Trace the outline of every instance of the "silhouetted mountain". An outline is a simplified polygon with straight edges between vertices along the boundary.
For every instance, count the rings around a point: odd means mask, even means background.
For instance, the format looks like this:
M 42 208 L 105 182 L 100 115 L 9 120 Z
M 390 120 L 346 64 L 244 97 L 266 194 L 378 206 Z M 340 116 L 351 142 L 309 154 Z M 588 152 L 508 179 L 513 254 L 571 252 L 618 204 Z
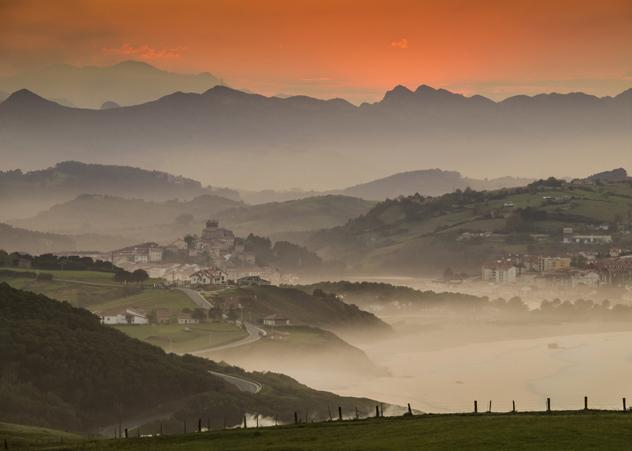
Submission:
M 192 74 L 182 74 L 166 72 L 143 62 L 135 61 L 125 61 L 114 65 L 103 67 L 90 66 L 82 67 L 61 64 L 8 77 L 0 77 L 0 90 L 10 92 L 23 88 L 37 92 L 46 97 L 64 99 L 63 103 L 70 103 L 80 107 L 97 108 L 106 101 L 113 101 L 122 105 L 132 105 L 149 101 L 179 90 L 194 92 L 203 92 L 211 87 L 224 83 L 220 79 L 208 73 Z
M 198 181 L 162 172 L 145 170 L 133 167 L 108 165 L 89 164 L 73 161 L 65 161 L 43 170 L 24 172 L 17 170 L 0 172 L 0 199 L 3 207 L 0 211 L 0 218 L 13 218 L 33 214 L 52 205 L 72 199 L 83 193 L 101 194 L 151 200 L 183 199 L 188 200 L 200 195 L 215 192 L 210 188 L 205 188 Z M 36 110 L 41 112 L 48 108 L 65 109 L 26 91 L 22 91 L 13 95 L 7 102 L 16 102 L 20 105 L 31 104 L 40 105 Z M 229 190 L 221 190 L 222 195 L 231 195 Z M 239 197 L 235 192 L 232 197 Z
M 526 185 L 533 180 L 509 177 L 480 180 L 463 177 L 459 172 L 436 169 L 412 171 L 395 174 L 384 178 L 353 186 L 340 191 L 341 194 L 372 200 L 381 200 L 418 193 L 425 196 L 435 196 L 461 189 L 469 188 L 479 190 L 485 190 Z
M 368 200 L 382 201 L 388 198 L 394 198 L 418 193 L 425 196 L 433 196 L 445 194 L 455 190 L 468 188 L 480 190 L 486 190 L 527 185 L 532 179 L 513 177 L 503 177 L 491 179 L 477 179 L 465 177 L 456 171 L 447 171 L 439 169 L 424 169 L 399 173 L 342 189 L 321 192 L 313 191 L 305 191 L 296 189 L 284 191 L 265 190 L 259 191 L 239 191 L 241 197 L 245 202 L 254 204 L 278 202 L 328 195 L 339 195 Z
M 543 165 L 553 153 L 556 159 L 572 161 L 573 171 L 589 171 L 594 163 L 594 153 L 598 152 L 602 164 L 620 165 L 630 161 L 632 96 L 626 93 L 613 97 L 599 98 L 579 93 L 513 97 L 497 103 L 479 96 L 468 97 L 423 86 L 414 92 L 402 87 L 389 91 L 381 101 L 356 107 L 340 99 L 322 100 L 299 96 L 284 99 L 251 94 L 220 86 L 199 94 L 178 92 L 144 104 L 107 110 L 82 110 L 34 102 L 24 94 L 0 103 L 0 135 L 5 153 L 12 163 L 30 167 L 66 159 L 83 159 L 165 167 L 223 186 L 330 186 L 344 179 L 352 183 L 375 176 L 377 170 L 394 172 L 403 167 L 467 167 L 477 173 L 515 173 L 516 167 L 524 174 L 542 175 Z

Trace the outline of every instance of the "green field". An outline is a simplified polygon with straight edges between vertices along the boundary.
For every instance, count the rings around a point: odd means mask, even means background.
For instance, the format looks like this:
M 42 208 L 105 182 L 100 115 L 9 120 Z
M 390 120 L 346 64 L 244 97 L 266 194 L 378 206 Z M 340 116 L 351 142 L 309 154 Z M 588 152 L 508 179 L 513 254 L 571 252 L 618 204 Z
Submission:
M 58 280 L 46 281 L 23 278 L 4 278 L 0 277 L 0 281 L 6 282 L 13 287 L 39 293 L 58 300 L 69 302 L 73 305 L 95 311 L 102 311 L 119 308 L 136 307 L 148 311 L 158 308 L 168 308 L 179 311 L 185 308 L 194 308 L 195 304 L 182 292 L 163 289 L 145 288 L 143 289 L 133 284 L 92 285 L 91 282 L 85 283 L 80 283 Z M 84 281 L 91 276 L 86 274 Z
M 130 336 L 163 348 L 168 352 L 182 353 L 191 352 L 210 347 L 222 345 L 245 337 L 247 333 L 233 324 L 216 322 L 211 322 L 202 324 L 188 325 L 171 324 L 161 325 L 136 325 L 114 326 L 118 329 Z
M 254 429 L 254 428 L 212 432 L 194 433 L 154 438 L 136 438 L 113 440 L 89 441 L 68 447 L 67 449 L 96 450 L 207 450 L 233 450 L 237 451 L 278 450 L 288 451 L 327 450 L 497 450 L 602 450 L 629 449 L 632 445 L 632 413 L 600 412 L 560 412 L 549 414 L 529 414 L 431 415 L 403 418 L 388 418 Z
M 73 443 L 83 440 L 81 436 L 61 431 L 44 428 L 18 425 L 0 422 L 0 446 L 4 449 L 47 449 L 64 448 Z M 4 440 L 6 440 L 8 447 L 4 448 Z

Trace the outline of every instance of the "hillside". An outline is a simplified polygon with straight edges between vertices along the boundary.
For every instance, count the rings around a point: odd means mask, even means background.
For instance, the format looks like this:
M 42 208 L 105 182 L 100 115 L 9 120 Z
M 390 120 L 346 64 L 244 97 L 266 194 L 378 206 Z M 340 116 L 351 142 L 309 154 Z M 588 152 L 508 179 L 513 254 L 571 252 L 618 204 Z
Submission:
M 427 169 L 400 173 L 340 190 L 338 193 L 365 199 L 382 201 L 389 198 L 412 195 L 416 193 L 426 196 L 433 196 L 442 195 L 460 189 L 489 190 L 527 185 L 533 180 L 522 178 L 507 177 L 492 179 L 475 179 L 462 176 L 459 172 L 436 169 Z
M 490 179 L 478 179 L 464 176 L 456 171 L 449 171 L 438 169 L 425 169 L 398 173 L 341 189 L 318 192 L 295 189 L 282 191 L 269 190 L 255 191 L 239 191 L 241 197 L 246 203 L 257 204 L 273 202 L 280 202 L 311 197 L 327 195 L 336 195 L 352 197 L 373 201 L 379 201 L 418 193 L 425 196 L 433 196 L 445 194 L 460 189 L 464 189 L 468 187 L 478 190 L 487 190 L 523 186 L 533 181 L 529 179 L 513 177 L 505 177 Z
M 211 194 L 202 195 L 187 201 L 172 200 L 164 201 L 152 201 L 111 196 L 84 194 L 70 201 L 58 204 L 30 218 L 10 221 L 15 225 L 42 231 L 55 231 L 70 234 L 90 232 L 94 233 L 119 235 L 130 239 L 145 240 L 149 237 L 154 240 L 173 240 L 188 233 L 199 233 L 207 219 L 212 218 L 219 220 L 223 226 L 233 230 L 237 235 L 246 236 L 251 233 L 271 237 L 275 239 L 293 238 L 295 235 L 344 224 L 350 219 L 366 213 L 375 203 L 355 198 L 330 195 L 278 203 L 263 204 L 251 206 Z
M 267 329 L 267 335 L 258 341 L 248 345 L 216 352 L 201 352 L 197 355 L 230 362 L 241 367 L 254 370 L 263 369 L 289 375 L 311 386 L 332 386 L 341 379 L 358 381 L 368 379 L 387 376 L 388 372 L 371 361 L 365 352 L 343 340 L 331 332 L 310 326 L 280 326 Z M 328 370 L 323 372 L 323 367 Z
M 281 421 L 289 421 L 296 406 L 309 407 L 314 418 L 326 419 L 327 405 L 359 406 L 365 414 L 373 408 L 375 401 L 355 398 L 343 398 L 329 393 L 312 390 L 283 375 L 271 373 L 246 373 L 240 369 L 189 356 L 181 357 L 165 353 L 158 348 L 128 337 L 115 329 L 101 325 L 96 317 L 84 310 L 0 283 L 0 359 L 9 363 L 0 369 L 0 402 L 3 407 L 0 411 L 0 421 L 84 431 L 122 422 L 123 427 L 146 424 L 161 418 L 168 430 L 181 430 L 183 419 L 209 418 L 216 424 L 223 420 L 229 425 L 239 423 L 246 412 L 270 416 L 277 415 Z M 263 383 L 264 390 L 255 396 L 242 391 L 211 374 L 207 370 L 243 377 Z M 157 429 L 157 423 L 148 426 Z
M 75 248 L 75 241 L 70 237 L 64 235 L 40 232 L 14 227 L 8 224 L 0 223 L 0 249 L 4 249 L 10 252 L 19 250 L 19 251 L 37 254 L 41 253 L 59 251 L 71 250 Z
M 142 103 L 176 91 L 195 92 L 202 92 L 214 86 L 223 84 L 222 80 L 208 73 L 192 74 L 183 74 L 164 71 L 144 62 L 136 61 L 125 61 L 109 66 L 87 66 L 81 67 L 64 64 L 58 64 L 23 72 L 13 76 L 0 77 L 0 90 L 11 92 L 24 88 L 34 91 L 47 98 L 60 99 L 63 103 L 85 108 L 97 108 L 107 101 L 113 101 L 121 105 L 132 105 Z
M 214 216 L 221 211 L 240 205 L 238 202 L 210 194 L 205 194 L 188 201 L 171 200 L 165 201 L 151 201 L 96 194 L 83 194 L 70 201 L 55 205 L 49 209 L 41 212 L 34 217 L 11 221 L 17 226 L 29 227 L 38 230 L 55 231 L 69 234 L 86 232 L 116 234 L 141 239 L 145 236 L 149 236 L 153 239 L 161 239 L 152 234 L 152 229 L 174 239 L 196 229 L 190 227 L 193 221 L 200 223 Z M 178 218 L 183 215 L 192 215 L 183 223 Z
M 551 179 L 530 184 L 528 187 L 481 192 L 471 190 L 459 191 L 438 197 L 413 196 L 382 202 L 365 215 L 351 221 L 343 226 L 316 233 L 307 241 L 308 247 L 319 252 L 322 257 L 346 262 L 350 271 L 390 274 L 427 274 L 438 275 L 448 268 L 478 274 L 481 263 L 506 252 L 552 254 L 567 251 L 570 246 L 562 244 L 562 227 L 571 227 L 575 233 L 610 233 L 616 246 L 624 247 L 630 244 L 629 231 L 632 214 L 632 186 L 627 182 L 588 184 L 577 184 Z M 608 225 L 609 232 L 598 231 L 598 226 Z M 594 250 L 596 245 L 587 245 Z
M 355 306 L 345 304 L 334 296 L 309 294 L 297 289 L 285 287 L 267 286 L 269 287 L 254 287 L 225 290 L 213 297 L 213 301 L 218 304 L 234 305 L 238 304 L 242 306 L 245 318 L 251 321 L 256 322 L 270 315 L 276 314 L 289 319 L 293 325 L 303 325 L 319 327 L 333 332 L 344 337 L 361 335 L 369 335 L 375 337 L 390 333 L 391 329 L 388 325 L 372 314 L 364 311 Z
M 128 166 L 89 164 L 73 161 L 64 161 L 46 169 L 24 172 L 20 170 L 0 171 L 0 200 L 3 206 L 0 217 L 5 218 L 14 218 L 32 215 L 57 203 L 69 201 L 83 194 L 96 194 L 132 198 L 140 198 L 152 201 L 163 201 L 173 199 L 189 200 L 204 194 L 216 194 L 226 197 L 237 198 L 237 194 L 227 190 L 216 191 L 202 186 L 198 181 L 164 172 L 147 170 Z
M 89 110 L 65 107 L 24 90 L 15 92 L 0 105 L 0 133 L 4 154 L 15 166 L 26 167 L 74 159 L 167 168 L 219 186 L 238 186 L 245 190 L 299 186 L 323 189 L 337 185 L 343 180 L 353 184 L 412 167 L 464 167 L 476 174 L 513 174 L 517 166 L 523 174 L 545 175 L 542 163 L 554 150 L 558 159 L 573 159 L 575 171 L 589 171 L 594 166 L 594 149 L 600 149 L 601 164 L 613 166 L 629 163 L 631 97 L 627 91 L 616 96 L 600 98 L 582 93 L 516 96 L 497 103 L 479 96 L 468 97 L 423 85 L 413 91 L 399 86 L 386 93 L 381 101 L 357 107 L 341 99 L 322 100 L 301 96 L 285 98 L 269 97 L 217 86 L 199 94 L 177 92 L 140 105 L 102 110 Z
M 376 203 L 352 197 L 337 195 L 327 195 L 282 202 L 275 202 L 250 206 L 241 206 L 221 212 L 218 216 L 224 225 L 242 235 L 246 235 L 250 233 L 282 239 L 300 232 L 305 232 L 342 225 L 350 219 L 367 213 Z

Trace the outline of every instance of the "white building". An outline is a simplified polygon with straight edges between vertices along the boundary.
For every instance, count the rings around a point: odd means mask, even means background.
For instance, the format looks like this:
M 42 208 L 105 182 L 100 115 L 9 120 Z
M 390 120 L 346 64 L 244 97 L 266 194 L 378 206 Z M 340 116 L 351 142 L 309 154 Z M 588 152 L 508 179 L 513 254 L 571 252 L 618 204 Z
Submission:
M 597 272 L 591 271 L 574 272 L 571 277 L 571 287 L 575 288 L 583 286 L 584 287 L 595 288 L 599 287 L 600 283 L 600 276 Z
M 194 285 L 223 285 L 227 283 L 227 274 L 223 271 L 219 269 L 206 269 L 195 272 L 189 278 L 189 282 Z
M 192 318 L 191 314 L 183 313 L 179 315 L 177 320 L 180 325 L 198 324 L 200 320 L 193 318 Z
M 482 280 L 502 284 L 515 283 L 518 275 L 518 268 L 510 262 L 495 262 L 495 263 L 483 266 L 481 272 Z
M 107 312 L 98 314 L 102 324 L 111 325 L 125 325 L 123 324 L 141 325 L 150 323 L 147 317 L 143 312 L 130 308 L 127 309 Z
M 272 327 L 281 326 L 289 326 L 291 321 L 287 318 L 274 314 L 268 316 L 263 319 L 263 325 Z
M 563 243 L 568 244 L 607 244 L 612 243 L 612 235 L 580 235 L 576 234 L 574 235 L 565 235 L 563 238 Z

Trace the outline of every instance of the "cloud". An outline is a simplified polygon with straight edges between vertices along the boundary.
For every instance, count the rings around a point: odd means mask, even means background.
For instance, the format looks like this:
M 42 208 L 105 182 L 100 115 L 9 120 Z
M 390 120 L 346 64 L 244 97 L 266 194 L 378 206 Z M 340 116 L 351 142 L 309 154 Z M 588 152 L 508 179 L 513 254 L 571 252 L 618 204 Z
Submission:
M 148 45 L 134 46 L 128 43 L 124 43 L 119 48 L 103 48 L 103 51 L 108 54 L 113 54 L 128 57 L 135 57 L 140 59 L 151 60 L 170 59 L 179 58 L 187 48 L 183 46 L 170 48 L 158 49 L 153 48 Z
M 404 49 L 408 48 L 408 39 L 406 38 L 402 38 L 398 40 L 391 42 L 391 46 L 397 48 Z

